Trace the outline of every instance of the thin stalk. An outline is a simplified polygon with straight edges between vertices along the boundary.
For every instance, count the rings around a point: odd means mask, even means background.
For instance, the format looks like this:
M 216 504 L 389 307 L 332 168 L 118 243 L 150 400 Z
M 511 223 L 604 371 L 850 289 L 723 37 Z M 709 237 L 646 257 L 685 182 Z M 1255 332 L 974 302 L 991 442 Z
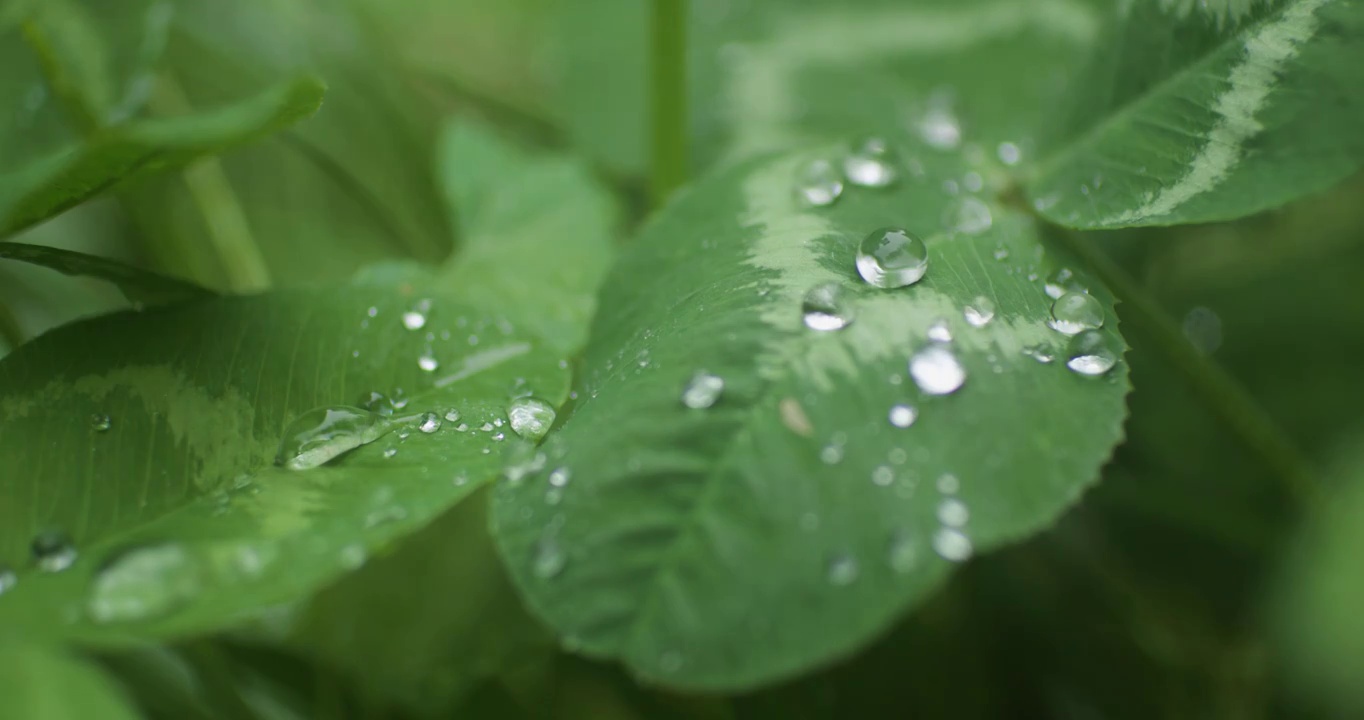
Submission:
M 687 0 L 654 0 L 652 20 L 651 80 L 652 186 L 654 204 L 660 205 L 687 180 L 687 119 Z
M 1140 287 L 1137 281 L 1092 242 L 1087 242 L 1075 233 L 1059 229 L 1051 234 L 1083 261 L 1124 303 L 1123 319 L 1151 339 L 1156 349 L 1181 373 L 1193 392 L 1233 433 L 1249 452 L 1256 455 L 1280 477 L 1287 492 L 1299 501 L 1310 502 L 1317 493 L 1317 481 L 1310 465 L 1286 434 L 1235 379 L 1187 340 L 1181 330 L 1158 303 Z
M 37 20 L 30 19 L 22 22 L 21 26 L 24 39 L 38 61 L 45 82 L 79 132 L 87 137 L 103 125 L 99 111 L 83 93 L 77 81 L 61 62 L 51 40 Z

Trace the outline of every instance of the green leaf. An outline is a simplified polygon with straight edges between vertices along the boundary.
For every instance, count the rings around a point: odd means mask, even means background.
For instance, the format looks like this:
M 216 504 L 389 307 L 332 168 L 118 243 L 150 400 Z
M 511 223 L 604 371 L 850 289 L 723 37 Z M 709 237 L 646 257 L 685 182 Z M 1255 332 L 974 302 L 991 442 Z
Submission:
M 556 6 L 553 28 L 563 74 L 556 85 L 555 103 L 573 145 L 612 170 L 628 175 L 644 176 L 648 169 L 649 15 L 652 5 L 631 0 L 581 0 L 572 4 Z
M 291 125 L 311 115 L 319 107 L 326 86 L 318 79 L 306 77 L 274 88 L 236 106 L 187 118 L 146 120 L 99 131 L 82 144 L 33 163 L 23 169 L 0 178 L 0 236 L 9 235 L 59 213 L 133 177 L 183 166 L 203 156 L 218 153 L 237 145 L 247 143 Z
M 223 627 L 278 604 L 296 600 L 362 562 L 366 555 L 425 525 L 498 470 L 510 393 L 532 392 L 551 404 L 564 400 L 566 367 L 505 320 L 472 311 L 447 296 L 434 296 L 424 328 L 414 332 L 400 319 L 414 301 L 386 288 L 348 288 L 209 300 L 139 313 L 126 313 L 67 326 L 22 347 L 0 362 L 0 451 L 10 469 L 0 481 L 0 561 L 22 566 L 17 583 L 0 602 L 0 623 L 101 645 L 195 633 Z M 312 408 L 354 404 L 373 390 L 395 397 L 401 388 L 409 399 L 393 431 L 323 467 L 295 473 L 275 465 L 276 452 L 290 422 Z M 25 558 L 36 535 L 52 528 L 69 534 L 79 558 L 64 572 L 42 572 Z M 414 430 L 417 413 L 450 411 L 463 414 L 431 434 Z M 419 356 L 439 359 L 434 371 L 419 368 Z
M 464 245 L 436 277 L 441 286 L 457 288 L 474 303 L 505 315 L 533 330 L 559 350 L 569 352 L 582 347 L 595 306 L 595 293 L 612 260 L 619 213 L 611 195 L 582 162 L 565 156 L 530 157 L 477 125 L 457 121 L 447 127 L 440 147 L 438 173 Z
M 0 242 L 0 259 L 9 259 L 46 267 L 67 275 L 95 277 L 115 284 L 131 302 L 148 304 L 161 304 L 202 297 L 211 293 L 198 285 L 127 265 L 107 258 L 51 247 L 10 242 Z
M 0 641 L 0 693 L 7 716 L 29 720 L 76 720 L 90 718 L 105 720 L 136 720 L 141 716 L 132 707 L 122 690 L 99 670 L 88 662 L 56 648 L 7 638 Z
M 1364 146 L 1357 129 L 1364 120 L 1364 98 L 1358 91 L 1364 65 L 1364 7 L 1338 0 L 1289 0 L 1275 3 L 1213 3 L 1194 13 L 1194 3 L 1129 3 L 1094 60 L 1084 92 L 1076 93 L 1072 118 L 1040 163 L 1030 171 L 1029 191 L 1038 210 L 1055 221 L 1076 228 L 1107 228 L 1217 221 L 1248 215 L 1333 186 L 1364 164 Z
M 1066 338 L 1048 326 L 1051 303 L 1040 279 L 1067 260 L 1043 248 L 1037 221 L 1000 203 L 942 192 L 936 178 L 960 177 L 967 166 L 924 145 L 899 145 L 890 156 L 902 173 L 898 185 L 880 190 L 851 186 L 832 208 L 806 208 L 796 199 L 796 183 L 814 159 L 840 159 L 848 149 L 835 147 L 750 160 L 700 182 L 662 211 L 621 259 L 604 285 L 576 410 L 546 447 L 545 473 L 497 487 L 493 516 L 495 538 L 527 602 L 570 646 L 590 655 L 618 659 L 651 681 L 710 691 L 746 689 L 821 666 L 857 650 L 936 588 L 965 549 L 962 537 L 942 526 L 968 519 L 960 532 L 979 551 L 990 550 L 1042 530 L 1081 495 L 1122 435 L 1127 368 L 1121 363 L 1103 378 L 1083 377 L 1067 369 Z M 925 279 L 901 290 L 879 290 L 861 281 L 853 264 L 857 246 L 870 231 L 895 224 L 925 237 L 931 259 Z M 948 347 L 968 374 L 963 388 L 944 396 L 927 395 L 906 373 L 909 357 L 934 346 L 925 335 L 937 320 L 947 321 L 955 341 Z M 802 323 L 802 297 L 823 283 L 838 283 L 848 294 L 856 318 L 841 331 L 811 331 Z M 723 393 L 710 409 L 690 409 L 678 398 L 701 370 L 724 379 Z M 1081 274 L 1079 281 L 1103 307 L 1105 339 L 1119 341 L 1110 295 Z M 912 427 L 893 427 L 887 415 L 900 402 L 918 408 Z M 963 318 L 966 306 L 994 307 L 993 319 L 978 328 Z M 976 222 L 968 231 L 956 220 L 965 206 Z M 1039 345 L 1054 353 L 1054 362 L 1038 362 Z M 980 167 L 992 179 L 1000 168 Z

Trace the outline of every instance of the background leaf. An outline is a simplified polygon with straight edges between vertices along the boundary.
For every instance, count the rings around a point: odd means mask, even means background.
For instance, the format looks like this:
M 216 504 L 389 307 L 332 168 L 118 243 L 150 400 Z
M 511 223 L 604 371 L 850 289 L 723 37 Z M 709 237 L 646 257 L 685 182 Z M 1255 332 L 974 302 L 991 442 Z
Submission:
M 139 716 L 128 703 L 122 691 L 97 668 L 58 649 L 7 638 L 0 642 L 0 693 L 5 699 L 6 712 L 16 717 L 34 720 L 69 720 L 73 718 L 98 718 L 110 720 L 136 720 Z
M 10 234 L 56 214 L 138 174 L 182 166 L 195 159 L 249 141 L 302 120 L 318 108 L 325 88 L 318 79 L 304 78 L 276 88 L 238 106 L 186 119 L 146 121 L 102 131 L 80 146 L 34 163 L 0 180 L 0 235 Z
M 69 326 L 18 349 L 0 365 L 0 448 L 15 470 L 0 481 L 6 502 L 0 510 L 0 558 L 24 569 L 0 606 L 0 621 L 63 637 L 103 643 L 180 635 L 225 627 L 266 607 L 297 599 L 363 561 L 367 554 L 421 527 L 498 470 L 509 394 L 533 391 L 552 404 L 564 400 L 567 374 L 557 360 L 508 323 L 435 296 L 423 331 L 410 331 L 400 319 L 414 300 L 389 290 L 346 289 L 209 300 L 142 313 L 127 313 Z M 459 411 L 464 416 L 429 435 L 406 426 L 326 466 L 298 474 L 273 465 L 282 434 L 291 419 L 314 407 L 355 404 L 364 392 L 395 393 L 406 389 L 406 413 Z M 171 547 L 165 566 L 153 565 L 128 597 L 116 596 L 126 612 L 98 613 L 95 580 L 133 549 Z M 80 557 L 67 571 L 43 572 L 23 560 L 35 535 L 50 528 L 68 532 Z M 440 367 L 428 373 L 419 367 L 418 357 L 439 357 Z
M 616 658 L 652 681 L 692 688 L 735 691 L 801 672 L 854 652 L 937 586 L 957 558 L 1018 540 L 1049 524 L 1081 494 L 1121 436 L 1127 373 L 1121 365 L 1104 379 L 1084 378 L 1066 369 L 1065 338 L 1047 326 L 1051 303 L 1041 278 L 1066 260 L 1045 252 L 1034 220 L 986 198 L 948 194 L 925 178 L 960 177 L 962 159 L 904 140 L 886 156 L 903 177 L 889 190 L 850 187 L 831 209 L 803 207 L 795 191 L 809 162 L 842 157 L 847 148 L 832 147 L 747 162 L 701 182 L 662 212 L 616 266 L 602 293 L 577 409 L 546 448 L 546 473 L 497 487 L 493 517 L 499 547 L 534 612 L 550 622 L 567 645 L 590 655 Z M 902 224 L 927 238 L 931 264 L 924 280 L 902 290 L 877 290 L 860 281 L 854 268 L 856 246 L 869 231 Z M 931 345 L 925 332 L 940 319 L 950 325 L 953 352 L 969 376 L 963 388 L 948 397 L 923 394 L 905 372 L 909 356 Z M 802 325 L 802 296 L 827 281 L 846 287 L 856 319 L 842 332 L 813 332 Z M 678 397 L 700 370 L 724 379 L 723 394 L 711 409 L 691 410 Z M 1104 332 L 1116 340 L 1116 320 L 1104 289 L 1080 276 L 1108 316 Z M 896 403 L 914 405 L 920 417 L 907 429 L 886 420 Z M 964 320 L 967 305 L 994 308 L 989 322 Z M 572 478 L 561 488 L 547 482 L 547 473 L 562 466 Z M 963 206 L 976 212 L 973 229 L 956 232 Z M 950 528 L 969 513 L 963 536 Z M 1056 362 L 1034 359 L 1049 348 Z
M 1254 8 L 1243 17 L 1210 17 L 1206 11 L 1177 12 L 1178 3 L 1132 2 L 1102 43 L 1082 86 L 1091 90 L 1073 95 L 1073 115 L 1031 175 L 1029 190 L 1039 210 L 1055 222 L 1082 229 L 1203 222 L 1242 217 L 1333 186 L 1364 164 L 1364 144 L 1355 130 L 1364 120 L 1364 102 L 1357 91 L 1364 62 L 1364 11 L 1357 3 L 1328 0 L 1289 0 L 1275 3 L 1242 3 L 1229 6 Z
M 0 241 L 0 258 L 44 266 L 67 275 L 95 277 L 116 284 L 130 301 L 149 304 L 159 304 L 196 298 L 211 294 L 207 290 L 191 283 L 164 276 L 101 257 L 51 247 Z

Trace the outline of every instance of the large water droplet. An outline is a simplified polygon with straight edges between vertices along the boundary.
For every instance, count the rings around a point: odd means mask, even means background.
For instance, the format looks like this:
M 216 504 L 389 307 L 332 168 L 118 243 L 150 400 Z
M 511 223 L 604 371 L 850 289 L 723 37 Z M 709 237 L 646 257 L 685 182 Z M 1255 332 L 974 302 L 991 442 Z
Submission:
M 929 395 L 944 395 L 952 393 L 961 388 L 966 379 L 966 372 L 955 355 L 946 346 L 935 344 L 924 348 L 915 354 L 909 362 L 909 373 L 921 390 Z
M 419 419 L 417 429 L 424 434 L 432 434 L 438 431 L 442 426 L 442 421 L 440 417 L 432 412 L 422 413 Z
M 972 326 L 978 328 L 984 327 L 992 321 L 995 315 L 995 307 L 993 302 L 985 296 L 978 296 L 966 305 L 963 312 L 965 320 Z
M 843 193 L 843 180 L 837 169 L 827 160 L 816 160 L 806 167 L 798 180 L 796 189 L 798 196 L 806 205 L 818 207 L 832 205 Z
M 969 537 L 959 530 L 947 527 L 938 529 L 933 538 L 933 548 L 943 558 L 951 562 L 962 562 L 970 558 L 973 552 L 973 546 Z
M 883 228 L 870 233 L 860 244 L 856 260 L 856 267 L 861 276 L 867 283 L 880 288 L 899 288 L 915 283 L 923 277 L 928 267 L 928 249 L 923 241 L 905 230 L 896 228 Z
M 860 147 L 848 155 L 843 162 L 843 170 L 850 184 L 866 187 L 886 187 L 896 180 L 898 173 L 892 162 L 892 156 L 885 141 L 879 138 L 869 138 L 862 143 Z
M 1121 342 L 1114 336 L 1097 330 L 1090 330 L 1080 333 L 1071 339 L 1068 349 L 1067 367 L 1077 373 L 1087 376 L 1099 376 L 1108 372 L 1117 364 L 1122 352 Z
M 912 406 L 904 404 L 897 404 L 890 409 L 889 414 L 889 421 L 894 427 L 901 428 L 907 428 L 913 425 L 918 416 L 918 412 L 916 408 Z
M 103 414 L 93 414 L 90 419 L 91 428 L 96 432 L 102 433 L 111 429 L 112 423 L 110 416 Z
M 937 515 L 940 522 L 945 526 L 958 527 L 965 525 L 969 518 L 969 509 L 965 503 L 954 497 L 949 497 L 942 500 L 937 509 Z
M 414 331 L 419 330 L 425 326 L 427 322 L 429 313 L 432 306 L 432 301 L 428 299 L 424 299 L 417 302 L 410 311 L 404 312 L 401 318 L 401 322 L 406 329 Z
M 78 554 L 75 546 L 68 535 L 63 532 L 53 530 L 40 533 L 31 541 L 31 553 L 36 566 L 41 572 L 60 572 L 67 569 L 76 561 Z
M 1055 301 L 1052 308 L 1052 318 L 1049 322 L 1050 327 L 1066 335 L 1075 335 L 1083 331 L 1100 328 L 1104 323 L 1104 311 L 1099 301 L 1091 295 L 1078 292 L 1069 292 Z
M 831 282 L 818 285 L 810 289 L 805 295 L 802 302 L 802 312 L 806 326 L 816 331 L 829 331 L 842 329 L 852 323 L 855 316 L 852 306 L 846 296 L 845 290 L 840 284 Z
M 724 389 L 724 380 L 718 376 L 702 371 L 693 376 L 684 389 L 681 398 L 683 404 L 687 407 L 693 409 L 704 409 L 712 407 L 719 399 Z
M 835 586 L 847 586 L 856 581 L 859 575 L 859 567 L 856 558 L 849 554 L 840 554 L 833 557 L 829 562 L 826 573 L 828 581 Z
M 529 397 L 515 400 L 510 405 L 507 411 L 512 430 L 521 437 L 533 441 L 541 439 L 548 433 L 556 418 L 556 413 L 553 407 L 543 401 Z
M 285 428 L 275 462 L 291 470 L 306 470 L 320 466 L 347 452 L 379 439 L 392 428 L 392 422 L 376 413 L 353 407 L 339 406 L 308 411 L 297 418 Z
M 992 227 L 993 219 L 991 211 L 987 204 L 978 198 L 974 197 L 964 197 L 952 203 L 944 214 L 943 223 L 949 228 L 957 232 L 973 235 L 984 233 Z
M 94 621 L 103 623 L 137 621 L 161 617 L 185 605 L 200 593 L 201 585 L 199 567 L 184 548 L 177 544 L 162 544 L 128 550 L 113 558 L 95 576 L 87 603 L 87 612 Z
M 567 557 L 558 543 L 556 538 L 552 536 L 546 536 L 537 543 L 532 561 L 532 571 L 535 576 L 542 579 L 549 579 L 559 574 L 567 564 Z

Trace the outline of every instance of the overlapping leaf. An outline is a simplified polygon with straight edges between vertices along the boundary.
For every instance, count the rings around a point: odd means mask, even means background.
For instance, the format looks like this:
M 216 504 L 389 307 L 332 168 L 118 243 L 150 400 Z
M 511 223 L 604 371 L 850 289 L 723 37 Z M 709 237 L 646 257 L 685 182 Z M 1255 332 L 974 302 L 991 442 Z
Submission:
M 96 667 L 58 648 L 6 638 L 0 640 L 0 697 L 4 697 L 4 708 L 8 716 L 30 720 L 69 720 L 73 718 L 98 718 L 110 720 L 135 720 L 140 717 L 122 691 Z
M 211 294 L 207 290 L 191 283 L 137 268 L 109 259 L 53 247 L 0 241 L 0 259 L 15 260 L 46 267 L 67 275 L 93 277 L 116 284 L 130 301 L 148 304 L 158 304 L 201 297 Z
M 498 470 L 508 406 L 510 395 L 531 392 L 556 405 L 565 397 L 567 374 L 557 358 L 508 322 L 434 295 L 420 330 L 402 316 L 420 300 L 381 288 L 279 293 L 251 298 L 214 299 L 141 313 L 126 313 L 67 326 L 23 347 L 0 362 L 0 449 L 11 468 L 0 481 L 0 561 L 20 568 L 17 585 L 0 597 L 0 623 L 96 643 L 171 636 L 220 628 L 272 605 L 296 599 L 363 561 L 367 554 L 421 527 Z M 401 389 L 407 402 L 393 417 L 435 412 L 441 426 L 430 434 L 415 430 L 416 419 L 400 421 L 391 433 L 325 467 L 292 473 L 273 464 L 287 425 L 302 413 L 323 406 L 352 405 L 371 390 L 397 397 Z M 43 573 L 29 557 L 31 542 L 48 529 L 67 533 L 78 556 L 69 570 Z M 122 567 L 114 582 L 103 574 Z
M 493 518 L 500 549 L 533 610 L 555 627 L 566 644 L 590 655 L 617 658 L 650 680 L 694 688 L 739 690 L 795 674 L 853 652 L 934 589 L 969 544 L 986 551 L 1042 529 L 1078 497 L 1121 436 L 1126 384 L 1123 365 L 1102 378 L 1085 378 L 1067 369 L 1064 337 L 1047 325 L 1051 304 L 1040 279 L 1064 260 L 1046 253 L 1034 220 L 1003 205 L 940 184 L 943 178 L 966 177 L 971 187 L 999 177 L 999 165 L 970 165 L 959 155 L 906 141 L 888 156 L 902 176 L 892 189 L 849 188 L 833 208 L 805 208 L 794 191 L 811 161 L 841 158 L 847 147 L 762 157 L 703 180 L 662 212 L 614 269 L 602 292 L 577 410 L 546 448 L 545 472 L 496 489 Z M 858 242 L 870 231 L 892 224 L 925 236 L 931 258 L 927 277 L 909 288 L 882 291 L 862 283 L 853 265 Z M 932 345 L 926 331 L 942 319 L 955 339 L 947 346 L 968 374 L 964 387 L 944 397 L 922 392 L 906 372 L 908 358 Z M 802 297 L 822 283 L 838 283 L 850 296 L 851 325 L 838 332 L 816 332 L 802 323 Z M 690 409 L 678 398 L 697 372 L 721 377 L 724 391 L 710 409 Z M 914 405 L 919 417 L 910 428 L 896 427 L 886 418 L 896 404 Z M 1117 334 L 1110 297 L 1091 281 L 1085 286 L 1104 307 L 1106 334 Z M 993 311 L 988 322 L 964 320 L 967 306 Z
M 1286 0 L 1262 3 L 1206 3 L 1195 9 L 1193 3 L 1128 2 L 1099 50 L 1080 92 L 1072 94 L 1074 110 L 1042 160 L 1031 172 L 1030 191 L 1038 209 L 1050 219 L 1079 229 L 1203 222 L 1230 219 L 1281 205 L 1301 196 L 1329 188 L 1364 164 L 1364 146 L 1357 129 L 1364 120 L 1364 101 L 1358 92 L 1364 69 L 1364 7 L 1342 0 Z

